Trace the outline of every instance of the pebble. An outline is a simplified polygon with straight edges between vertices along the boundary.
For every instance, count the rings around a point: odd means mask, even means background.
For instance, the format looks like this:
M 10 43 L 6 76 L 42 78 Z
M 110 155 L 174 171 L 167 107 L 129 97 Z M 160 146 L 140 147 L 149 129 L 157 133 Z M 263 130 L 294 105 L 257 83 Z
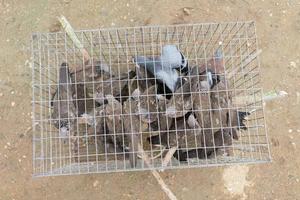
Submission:
M 16 91 L 11 91 L 12 96 L 15 92 Z
M 221 41 L 220 40 L 218 44 L 221 45 L 224 43 Z
M 190 9 L 189 9 L 185 7 L 184 9 L 183 7 L 183 11 L 186 15 L 190 15 L 191 14 Z
M 113 22 L 112 21 L 111 26 L 115 26 L 115 23 Z
M 22 160 L 20 159 L 17 160 L 20 162 L 22 162 Z
M 99 181 L 97 180 L 93 182 L 93 187 L 97 187 L 99 183 Z
M 15 106 L 15 102 L 11 102 L 11 106 L 14 107 Z
M 268 15 L 271 17 L 274 15 L 271 13 Z
M 26 158 L 26 155 L 23 155 L 22 158 Z
M 300 131 L 300 129 L 297 129 L 298 134 Z
M 9 146 L 11 146 L 11 143 L 9 142 L 5 143 Z
M 131 5 L 128 3 L 125 5 L 128 7 Z
M 0 93 L 0 97 L 4 96 L 3 95 L 3 93 Z
M 296 62 L 292 61 L 290 62 L 290 66 L 291 66 L 295 68 L 297 67 Z
M 294 131 L 291 129 L 289 129 L 288 132 L 291 133 Z
M 132 22 L 135 20 L 131 19 L 129 20 Z

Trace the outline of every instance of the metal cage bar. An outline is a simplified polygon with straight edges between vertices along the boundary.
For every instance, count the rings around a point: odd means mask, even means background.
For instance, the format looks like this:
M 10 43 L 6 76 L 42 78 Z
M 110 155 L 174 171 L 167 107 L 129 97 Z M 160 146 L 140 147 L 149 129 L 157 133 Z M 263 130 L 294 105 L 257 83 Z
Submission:
M 245 22 L 211 23 L 99 29 L 75 31 L 77 36 L 92 58 L 86 63 L 81 53 L 64 32 L 50 33 L 36 33 L 32 35 L 31 43 L 32 71 L 32 101 L 34 133 L 33 138 L 33 172 L 35 176 L 43 176 L 147 170 L 151 168 L 160 169 L 170 169 L 217 166 L 241 163 L 261 163 L 270 161 L 270 152 L 264 116 L 264 111 L 260 81 L 260 64 L 257 56 L 253 56 L 258 50 L 255 23 L 251 21 Z M 153 61 L 161 55 L 165 45 L 174 45 L 188 59 L 188 73 L 176 72 L 180 79 L 176 91 L 168 94 L 167 88 L 162 86 L 161 81 L 146 70 L 142 73 L 132 59 L 137 56 L 147 56 Z M 213 71 L 218 81 L 215 86 L 203 91 L 194 90 L 193 81 L 198 84 L 207 79 L 209 70 Z M 151 166 L 146 165 L 140 155 L 140 151 L 129 145 L 137 140 L 151 160 Z M 69 73 L 69 77 L 63 84 L 61 78 L 62 62 L 77 69 Z M 183 102 L 175 111 L 176 116 L 179 112 L 186 113 L 179 117 L 170 117 L 167 111 L 173 101 L 174 105 L 179 102 Z M 248 129 L 244 130 L 240 123 L 234 124 L 234 115 L 250 112 L 243 120 Z M 176 149 L 174 156 L 166 163 L 166 155 L 171 147 Z M 195 70 L 205 69 L 203 73 L 191 73 Z M 136 165 L 132 166 L 131 157 L 136 161 Z M 188 83 L 187 92 L 182 88 Z M 193 120 L 199 125 L 189 124 Z M 62 106 L 66 104 L 66 112 Z M 192 106 L 187 108 L 188 102 Z M 56 107 L 58 112 L 55 116 Z M 223 81 L 224 85 L 219 84 Z

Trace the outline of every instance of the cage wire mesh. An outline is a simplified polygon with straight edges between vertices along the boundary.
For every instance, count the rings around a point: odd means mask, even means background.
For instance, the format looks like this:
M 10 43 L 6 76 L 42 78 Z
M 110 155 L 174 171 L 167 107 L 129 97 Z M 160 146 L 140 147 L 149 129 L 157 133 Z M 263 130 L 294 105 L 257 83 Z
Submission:
M 159 169 L 205 167 L 238 163 L 257 163 L 270 161 L 270 155 L 265 123 L 260 78 L 257 42 L 254 22 L 232 22 L 228 23 L 211 23 L 180 25 L 137 27 L 74 31 L 91 57 L 89 63 L 85 61 L 81 52 L 65 32 L 49 33 L 36 33 L 32 35 L 33 91 L 33 122 L 35 128 L 33 138 L 33 167 L 35 176 L 94 173 Z M 160 56 L 164 45 L 175 45 L 188 61 L 188 71 L 184 73 L 177 70 L 180 82 L 175 91 L 167 93 L 165 85 L 156 77 L 139 67 L 132 59 L 138 56 L 146 56 L 152 59 L 156 56 Z M 137 141 L 151 160 L 149 167 L 141 157 L 140 149 L 136 148 Z M 209 70 L 214 83 L 213 87 L 205 87 Z M 169 149 L 176 151 L 168 163 Z M 193 89 L 194 85 L 199 86 L 198 89 Z

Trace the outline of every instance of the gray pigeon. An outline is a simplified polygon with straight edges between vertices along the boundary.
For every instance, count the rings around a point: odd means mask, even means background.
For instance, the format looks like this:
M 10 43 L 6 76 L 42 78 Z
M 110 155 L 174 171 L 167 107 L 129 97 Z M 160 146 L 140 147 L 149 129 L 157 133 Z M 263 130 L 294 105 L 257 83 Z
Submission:
M 175 45 L 164 45 L 162 49 L 162 53 L 160 58 L 163 66 L 169 66 L 174 69 L 180 69 L 181 71 L 185 70 L 188 66 L 188 62 L 184 55 L 179 51 Z
M 187 60 L 186 59 L 183 55 L 177 48 L 175 45 L 165 45 L 162 50 L 162 52 L 161 56 L 152 58 L 143 56 L 138 56 L 134 58 L 134 62 L 140 66 L 146 68 L 150 73 L 154 75 L 156 79 L 166 85 L 168 89 L 172 92 L 174 92 L 177 88 L 177 86 L 180 81 L 180 79 L 178 73 L 175 69 L 183 69 L 187 68 L 188 64 Z

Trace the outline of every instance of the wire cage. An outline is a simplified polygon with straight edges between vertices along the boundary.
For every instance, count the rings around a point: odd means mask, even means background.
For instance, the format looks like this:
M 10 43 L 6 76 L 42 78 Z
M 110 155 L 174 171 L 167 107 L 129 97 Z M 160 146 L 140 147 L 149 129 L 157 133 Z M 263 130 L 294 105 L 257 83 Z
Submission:
M 42 176 L 129 171 L 217 166 L 238 163 L 259 163 L 271 161 L 265 123 L 262 90 L 260 86 L 260 68 L 255 23 L 249 22 L 210 23 L 101 29 L 74 31 L 90 57 L 88 62 L 65 32 L 49 33 L 35 33 L 32 37 L 32 56 L 33 122 L 34 126 L 33 145 L 33 172 L 35 176 Z M 181 84 L 175 91 L 167 93 L 165 85 L 155 76 L 146 70 L 141 74 L 139 66 L 132 59 L 138 56 L 146 56 L 152 59 L 160 56 L 164 45 L 175 45 L 188 62 L 188 69 L 186 73 L 173 69 L 178 75 Z M 217 83 L 212 87 L 201 88 L 207 81 L 209 70 Z M 191 89 L 193 80 L 201 89 Z M 147 164 L 143 158 L 146 154 L 151 162 Z M 183 89 L 187 82 L 190 88 Z

